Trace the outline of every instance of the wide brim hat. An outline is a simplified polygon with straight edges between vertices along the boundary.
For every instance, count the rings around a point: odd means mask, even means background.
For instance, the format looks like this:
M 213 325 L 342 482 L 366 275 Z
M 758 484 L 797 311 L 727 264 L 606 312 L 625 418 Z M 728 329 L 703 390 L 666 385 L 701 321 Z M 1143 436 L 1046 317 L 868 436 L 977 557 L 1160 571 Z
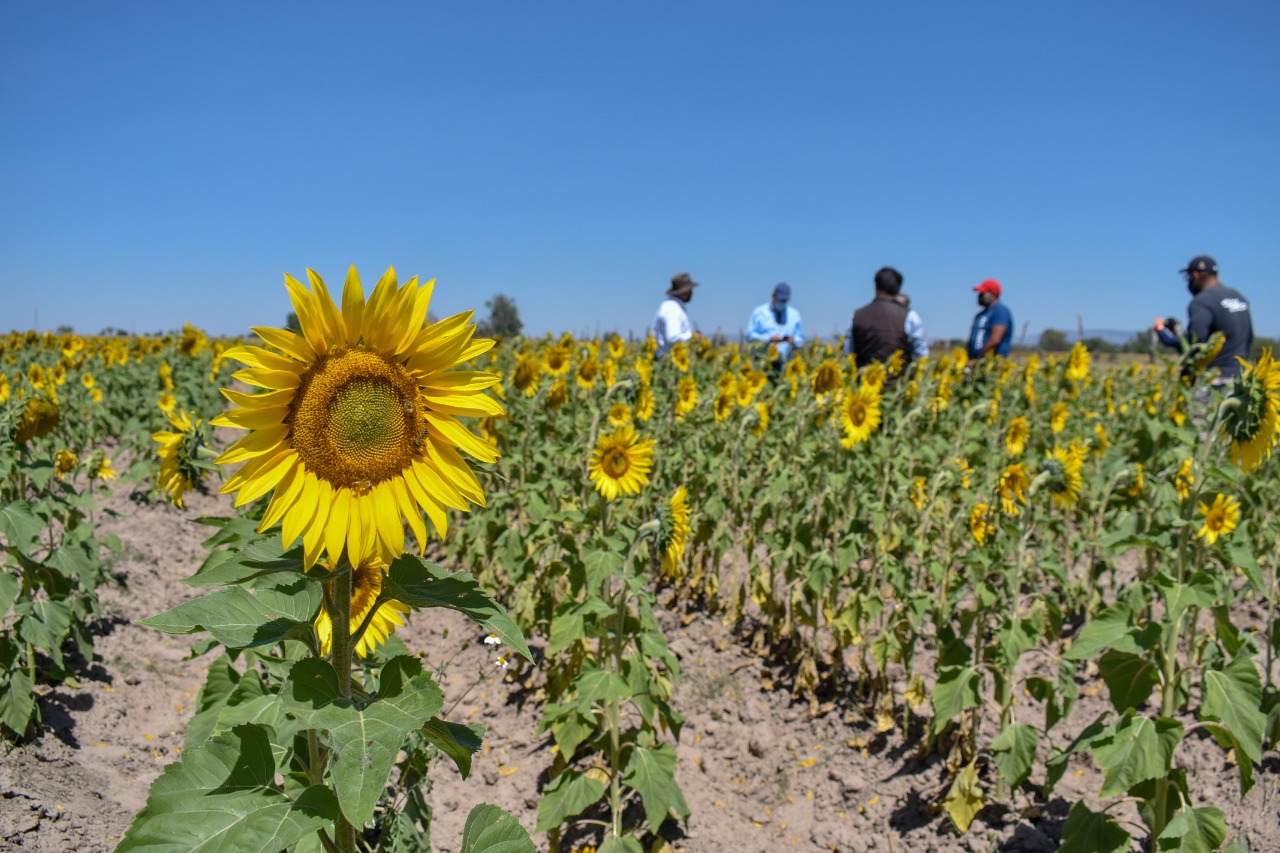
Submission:
M 682 293 L 691 292 L 699 283 L 692 280 L 688 273 L 681 273 L 672 277 L 670 288 L 666 291 L 667 295 L 677 295 Z

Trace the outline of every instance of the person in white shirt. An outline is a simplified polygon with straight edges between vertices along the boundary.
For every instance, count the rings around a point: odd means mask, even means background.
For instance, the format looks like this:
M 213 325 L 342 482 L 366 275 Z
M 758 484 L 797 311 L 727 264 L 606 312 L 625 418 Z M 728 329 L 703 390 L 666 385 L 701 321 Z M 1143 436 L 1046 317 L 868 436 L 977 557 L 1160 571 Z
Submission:
M 676 342 L 692 340 L 693 330 L 684 306 L 692 299 L 693 290 L 699 283 L 692 280 L 688 273 L 680 273 L 672 278 L 670 287 L 666 292 L 667 298 L 661 303 L 654 318 L 652 331 L 657 343 L 656 357 L 662 358 Z

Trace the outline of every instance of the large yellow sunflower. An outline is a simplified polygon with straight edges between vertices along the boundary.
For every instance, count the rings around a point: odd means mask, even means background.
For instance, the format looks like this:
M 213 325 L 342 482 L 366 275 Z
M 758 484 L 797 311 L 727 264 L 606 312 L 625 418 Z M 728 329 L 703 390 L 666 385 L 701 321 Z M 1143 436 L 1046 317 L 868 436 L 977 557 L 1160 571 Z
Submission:
M 634 428 L 628 424 L 619 427 L 611 433 L 601 436 L 592 452 L 588 467 L 588 474 L 596 489 L 608 500 L 616 499 L 620 495 L 635 495 L 648 483 L 652 462 L 654 443 L 652 439 L 640 439 Z
M 220 464 L 245 463 L 222 487 L 223 493 L 238 492 L 237 507 L 274 491 L 259 530 L 282 522 L 286 548 L 302 535 L 308 567 L 325 555 L 336 565 L 344 551 L 350 564 L 388 563 L 403 552 L 405 520 L 423 548 L 428 534 L 421 516 L 424 511 L 441 537 L 447 532 L 446 507 L 464 510 L 485 500 L 478 482 L 459 450 L 483 462 L 495 462 L 499 453 L 458 419 L 503 416 L 502 404 L 483 393 L 501 380 L 492 372 L 451 370 L 491 349 L 493 340 L 474 339 L 470 311 L 424 326 L 434 280 L 420 286 L 416 277 L 400 287 L 393 268 L 387 271 L 366 301 L 357 270 L 349 269 L 339 310 L 319 275 L 308 269 L 311 290 L 286 274 L 286 285 L 301 327 L 299 333 L 269 328 L 253 329 L 267 346 L 240 346 L 226 353 L 249 367 L 233 377 L 265 391 L 257 394 L 222 391 L 237 407 L 215 418 L 213 424 L 251 430 L 218 458 Z
M 350 611 L 349 630 L 353 637 L 380 595 L 385 568 L 380 566 L 361 566 L 352 571 L 351 607 Z M 405 624 L 402 615 L 411 611 L 408 606 L 393 599 L 382 603 L 355 647 L 354 654 L 359 657 L 365 657 L 381 646 L 398 627 Z M 332 644 L 332 622 L 327 610 L 322 607 L 314 623 L 322 655 L 328 655 Z
M 1231 533 L 1236 527 L 1240 519 L 1240 504 L 1233 498 L 1219 493 L 1211 505 L 1200 503 L 1197 509 L 1204 518 L 1204 522 L 1197 535 L 1205 539 L 1208 544 L 1215 544 L 1218 537 Z
M 881 421 L 880 393 L 877 388 L 864 384 L 845 395 L 841 410 L 841 421 L 845 434 L 841 442 L 842 446 L 848 449 L 865 440 L 877 429 Z

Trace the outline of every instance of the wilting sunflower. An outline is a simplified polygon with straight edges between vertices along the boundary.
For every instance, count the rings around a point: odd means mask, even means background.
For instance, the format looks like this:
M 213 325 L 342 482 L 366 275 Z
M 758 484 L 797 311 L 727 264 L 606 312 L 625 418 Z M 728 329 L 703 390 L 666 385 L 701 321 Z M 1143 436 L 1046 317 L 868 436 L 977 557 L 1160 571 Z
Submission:
M 1220 331 L 1214 331 L 1206 341 L 1192 345 L 1188 352 L 1188 356 L 1191 360 L 1191 369 L 1193 373 L 1198 374 L 1204 372 L 1221 353 L 1225 340 L 1224 334 Z
M 1050 414 L 1050 425 L 1052 430 L 1055 434 L 1060 432 L 1065 428 L 1069 415 L 1069 410 L 1067 404 L 1062 401 L 1058 401 L 1052 406 Z
M 681 485 L 676 491 L 664 507 L 661 516 L 660 541 L 663 542 L 662 567 L 663 576 L 670 581 L 678 581 L 683 574 L 680 563 L 688 537 L 691 531 L 690 512 L 687 503 L 687 489 Z
M 95 452 L 90 461 L 87 471 L 90 480 L 100 479 L 105 481 L 109 480 L 113 480 L 117 477 L 117 473 L 112 467 L 112 460 L 108 458 L 99 450 Z
M 687 344 L 683 341 L 678 341 L 672 347 L 669 353 L 672 364 L 674 364 L 680 372 L 684 373 L 688 371 L 690 363 L 689 350 Z
M 1240 519 L 1240 505 L 1235 499 L 1223 494 L 1218 494 L 1211 505 L 1200 503 L 1197 510 L 1204 518 L 1204 522 L 1197 535 L 1205 539 L 1208 544 L 1215 544 L 1219 536 L 1230 534 L 1236 527 Z
M 614 426 L 620 426 L 631 422 L 632 416 L 632 408 L 625 403 L 618 402 L 611 405 L 607 417 L 610 424 Z
M 971 511 L 968 524 L 971 535 L 979 547 L 984 545 L 997 533 L 997 527 L 992 519 L 989 506 L 983 502 L 974 506 Z
M 1045 469 L 1049 475 L 1047 485 L 1055 505 L 1064 508 L 1069 507 L 1078 501 L 1083 482 L 1081 472 L 1083 460 L 1081 455 L 1076 452 L 1074 446 L 1067 448 L 1056 446 L 1050 451 L 1046 451 Z
M 566 403 L 568 399 L 568 389 L 564 379 L 557 379 L 551 386 L 548 392 L 546 400 L 547 406 L 550 410 L 554 411 L 558 409 Z
M 535 396 L 538 390 L 540 368 L 540 361 L 531 355 L 519 355 L 512 372 L 511 382 L 513 387 L 527 397 Z
M 998 486 L 1002 512 L 1006 515 L 1015 516 L 1020 513 L 1019 504 L 1026 504 L 1026 491 L 1030 484 L 1030 479 L 1024 463 L 1017 463 L 1007 466 L 1001 473 Z
M 841 409 L 841 421 L 845 434 L 841 442 L 842 446 L 847 449 L 866 440 L 879 427 L 881 420 L 881 397 L 877 388 L 864 384 L 845 396 Z
M 361 566 L 352 571 L 352 582 L 349 631 L 354 635 L 377 600 L 381 591 L 385 568 L 378 566 Z M 381 646 L 398 627 L 405 624 L 402 615 L 411 611 L 409 607 L 397 600 L 388 600 L 379 605 L 366 630 L 354 648 L 354 654 L 359 657 L 365 657 Z M 326 609 L 322 607 L 314 623 L 322 655 L 327 655 L 331 649 L 332 637 L 332 622 Z
M 1194 485 L 1193 462 L 1193 457 L 1187 457 L 1181 464 L 1178 471 L 1175 476 L 1175 488 L 1180 500 L 1186 500 L 1190 497 L 1192 486 Z
M 750 429 L 753 436 L 758 437 L 762 437 L 767 431 L 769 423 L 770 405 L 762 402 L 754 404 L 755 419 Z
M 199 419 L 193 419 L 191 413 L 181 410 L 176 413 L 171 412 L 166 415 L 175 431 L 156 431 L 151 437 L 161 445 L 156 451 L 161 463 L 155 486 L 171 502 L 179 508 L 183 507 L 182 495 L 198 484 L 203 472 L 194 464 L 202 441 L 200 429 L 203 422 Z
M 647 484 L 652 466 L 654 443 L 652 439 L 640 439 L 634 428 L 629 424 L 617 428 L 611 433 L 601 436 L 592 452 L 588 466 L 589 476 L 595 487 L 607 500 L 612 500 L 623 494 L 632 495 L 637 493 Z
M 917 511 L 919 511 L 923 509 L 928 497 L 927 490 L 927 482 L 926 478 L 922 476 L 917 476 L 913 481 L 909 490 L 908 496 Z
M 459 450 L 485 463 L 497 460 L 498 451 L 463 425 L 459 418 L 503 416 L 502 404 L 483 393 L 501 380 L 497 373 L 450 370 L 490 350 L 493 340 L 474 339 L 470 311 L 424 326 L 434 281 L 419 286 L 416 277 L 401 287 L 390 268 L 366 301 L 357 270 L 349 269 L 339 311 L 320 276 L 308 269 L 311 290 L 287 275 L 285 281 L 301 326 L 299 333 L 267 328 L 253 329 L 268 347 L 240 346 L 226 354 L 250 366 L 233 376 L 266 392 L 254 395 L 224 390 L 224 396 L 239 406 L 215 418 L 213 424 L 251 430 L 218 458 L 220 464 L 245 463 L 222 487 L 222 493 L 237 492 L 237 507 L 275 490 L 258 530 L 282 523 L 286 548 L 303 535 L 306 565 L 315 565 L 324 553 L 335 566 L 345 551 L 349 564 L 388 563 L 404 551 L 403 521 L 407 521 L 422 548 L 426 543 L 424 511 L 441 537 L 447 529 L 445 507 L 466 511 L 470 504 L 485 504 L 482 489 Z
M 1230 453 L 1232 461 L 1246 472 L 1252 471 L 1263 461 L 1270 458 L 1273 447 L 1280 441 L 1280 367 L 1273 358 L 1270 350 L 1265 350 L 1253 366 L 1241 359 L 1244 369 L 1236 379 L 1230 403 L 1223 415 L 1222 431 L 1232 442 Z
M 675 412 L 678 420 L 683 421 L 686 415 L 696 407 L 698 396 L 697 382 L 693 376 L 685 376 L 678 382 Z
M 841 380 L 841 370 L 840 365 L 835 359 L 829 358 L 819 363 L 813 374 L 811 385 L 814 394 L 820 396 L 828 394 L 835 390 Z
M 1015 457 L 1024 454 L 1030 435 L 1029 421 L 1023 416 L 1017 416 L 1010 421 L 1005 437 L 1005 445 L 1008 454 Z
M 24 444 L 32 439 L 41 437 L 52 431 L 58 424 L 60 413 L 58 404 L 47 397 L 33 397 L 27 400 L 17 427 L 14 438 L 17 444 Z
M 67 474 L 71 473 L 80 463 L 76 454 L 66 449 L 59 449 L 55 456 L 55 474 L 60 479 L 64 478 Z

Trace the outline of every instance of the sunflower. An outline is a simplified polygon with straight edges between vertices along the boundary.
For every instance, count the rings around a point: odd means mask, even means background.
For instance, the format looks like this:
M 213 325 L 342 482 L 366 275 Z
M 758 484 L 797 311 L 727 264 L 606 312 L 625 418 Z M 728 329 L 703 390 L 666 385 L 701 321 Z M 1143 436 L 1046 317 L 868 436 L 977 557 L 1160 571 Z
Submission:
M 1079 453 L 1074 452 L 1074 446 L 1065 449 L 1057 445 L 1050 451 L 1046 451 L 1045 469 L 1049 475 L 1048 486 L 1054 505 L 1065 508 L 1075 504 L 1079 499 L 1083 482 L 1081 472 L 1083 460 Z
M 167 413 L 167 417 L 174 431 L 156 431 L 151 437 L 161 445 L 156 452 L 162 463 L 156 481 L 156 488 L 177 507 L 183 508 L 182 494 L 198 485 L 203 473 L 194 463 L 203 440 L 200 428 L 203 422 L 184 410 Z
M 657 351 L 657 343 L 656 338 L 651 334 L 647 334 L 643 346 L 643 351 L 646 357 L 650 359 L 653 359 Z
M 726 371 L 721 374 L 717 380 L 716 388 L 718 393 L 722 394 L 728 392 L 733 394 L 736 390 L 738 380 L 734 373 Z
M 1081 383 L 1088 379 L 1090 368 L 1090 355 L 1083 342 L 1076 342 L 1071 350 L 1065 372 L 1066 379 L 1077 384 Z
M 1011 420 L 1005 435 L 1005 444 L 1008 455 L 1016 457 L 1024 454 L 1030 435 L 1029 421 L 1023 416 L 1017 416 Z
M 757 403 L 753 406 L 755 413 L 755 420 L 751 427 L 751 433 L 756 437 L 761 437 L 768 431 L 770 407 L 768 403 Z
M 1099 423 L 1094 426 L 1094 439 L 1092 445 L 1093 452 L 1097 455 L 1102 455 L 1112 445 L 1107 432 L 1103 424 Z
M 1225 340 L 1224 334 L 1220 331 L 1214 331 L 1205 342 L 1193 345 L 1190 351 L 1191 356 L 1194 360 L 1191 365 L 1191 369 L 1194 373 L 1199 374 L 1206 370 L 1221 353 Z
M 922 511 L 928 497 L 926 488 L 927 484 L 926 478 L 922 476 L 917 476 L 913 481 L 909 490 L 908 496 L 917 511 Z
M 1055 434 L 1060 432 L 1065 428 L 1069 415 L 1069 410 L 1067 404 L 1062 401 L 1058 401 L 1052 406 L 1050 414 L 1050 425 L 1052 430 Z
M 750 379 L 744 376 L 735 383 L 734 396 L 737 404 L 741 407 L 745 408 L 750 405 L 755 396 L 756 392 L 753 384 Z
M 838 386 L 841 380 L 841 369 L 839 363 L 834 358 L 828 358 L 820 362 L 814 372 L 811 382 L 813 393 L 820 396 L 828 394 Z
M 275 491 L 258 527 L 261 532 L 282 521 L 286 548 L 303 535 L 306 566 L 314 565 L 327 552 L 329 563 L 337 565 L 344 551 L 351 566 L 390 561 L 404 552 L 404 520 L 425 549 L 427 534 L 421 515 L 424 511 L 441 537 L 447 532 L 446 506 L 465 511 L 470 503 L 484 505 L 484 494 L 459 450 L 483 462 L 495 462 L 499 452 L 464 426 L 458 418 L 503 416 L 503 406 L 483 392 L 501 382 L 497 373 L 450 371 L 491 349 L 492 339 L 471 340 L 475 329 L 469 311 L 423 327 L 434 282 L 419 286 L 416 277 L 401 287 L 389 268 L 366 303 L 357 270 L 349 269 L 339 311 L 320 276 L 309 270 L 310 290 L 288 275 L 285 281 L 301 326 L 299 333 L 265 327 L 254 330 L 268 347 L 239 346 L 226 354 L 250 366 L 233 377 L 266 391 L 255 395 L 223 390 L 225 396 L 238 407 L 218 416 L 212 424 L 251 430 L 218 458 L 219 464 L 245 463 L 222 487 L 222 493 L 238 492 L 236 507 Z
M 887 379 L 887 374 L 885 366 L 880 361 L 873 361 L 864 368 L 862 372 L 862 383 L 878 390 L 882 389 Z
M 1197 510 L 1204 518 L 1204 522 L 1197 535 L 1202 538 L 1209 544 L 1215 544 L 1219 536 L 1230 534 L 1236 527 L 1240 519 L 1240 504 L 1233 498 L 1219 493 L 1211 505 L 1200 503 Z
M 1018 463 L 1007 466 L 1000 475 L 998 486 L 1002 510 L 1005 515 L 1016 516 L 1020 512 L 1018 504 L 1026 504 L 1026 491 L 1030 484 L 1030 478 L 1023 463 Z
M 1144 465 L 1140 462 L 1135 462 L 1129 473 L 1125 493 L 1129 498 L 1137 498 L 1141 496 L 1145 486 Z
M 896 377 L 900 375 L 905 365 L 905 357 L 902 350 L 895 350 L 891 355 L 887 363 L 886 368 L 889 376 Z
M 93 389 L 96 382 L 95 376 L 90 372 L 84 372 L 81 376 L 81 383 L 85 389 Z
M 864 384 L 845 396 L 841 409 L 841 421 L 845 434 L 841 442 L 842 446 L 847 449 L 866 440 L 879 427 L 881 420 L 880 394 L 877 388 Z
M 162 362 L 159 369 L 159 377 L 161 381 L 161 387 L 163 391 L 172 391 L 174 387 L 172 376 L 172 369 L 168 362 Z
M 203 331 L 185 322 L 183 332 L 178 342 L 178 350 L 188 357 L 194 357 L 202 353 L 209 343 L 207 335 Z
M 997 526 L 991 519 L 988 504 L 980 503 L 973 507 L 970 514 L 968 524 L 970 532 L 977 545 L 982 546 L 992 539 L 997 531 Z
M 535 396 L 538 390 L 540 367 L 540 361 L 532 356 L 519 355 L 512 372 L 511 383 L 513 387 L 527 397 Z
M 619 336 L 615 335 L 608 340 L 608 350 L 611 358 L 615 360 L 621 360 L 625 354 L 627 346 L 626 341 Z
M 716 396 L 713 409 L 715 421 L 719 422 L 724 420 L 734 411 L 736 404 L 736 396 L 732 393 L 721 393 Z
M 579 387 L 585 390 L 590 390 L 594 387 L 601 371 L 601 367 L 598 361 L 593 358 L 587 358 L 582 360 L 579 364 L 576 376 L 576 380 Z
M 55 473 L 58 478 L 61 479 L 73 471 L 80 464 L 76 454 L 66 449 L 59 449 L 55 456 Z
M 618 402 L 611 405 L 607 417 L 610 424 L 614 426 L 620 426 L 631 422 L 632 416 L 631 408 L 626 403 Z
M 15 432 L 14 441 L 20 445 L 25 444 L 32 439 L 42 437 L 50 432 L 57 426 L 60 416 L 60 410 L 58 404 L 48 397 L 33 397 L 27 400 Z
M 681 373 L 687 373 L 690 363 L 689 350 L 687 344 L 683 341 L 679 341 L 674 344 L 669 353 L 671 361 Z
M 698 391 L 696 381 L 693 376 L 684 376 L 678 384 L 675 411 L 678 420 L 683 421 L 686 415 L 696 407 L 698 396 Z
M 555 411 L 564 405 L 568 399 L 568 389 L 564 379 L 557 379 L 551 386 L 548 392 L 546 400 L 547 406 L 550 410 Z
M 652 417 L 655 406 L 655 401 L 650 386 L 647 381 L 643 381 L 637 393 L 634 403 L 634 415 L 635 419 L 642 422 L 646 422 Z
M 1192 457 L 1187 457 L 1181 464 L 1178 471 L 1175 476 L 1175 489 L 1180 499 L 1185 501 L 1190 497 L 1191 489 L 1194 484 L 1193 463 Z
M 557 345 L 548 348 L 543 355 L 542 365 L 548 374 L 555 376 L 561 376 L 568 372 L 571 365 L 570 351 L 565 347 Z
M 173 412 L 177 405 L 177 401 L 173 394 L 167 391 L 162 393 L 157 401 L 157 405 L 160 410 L 167 415 Z
M 664 544 L 662 556 L 662 571 L 665 578 L 671 581 L 678 581 L 682 575 L 680 561 L 691 530 L 690 514 L 687 502 L 687 489 L 681 485 L 665 505 L 662 515 L 661 540 Z
M 620 494 L 635 495 L 647 484 L 652 466 L 654 443 L 652 439 L 640 439 L 632 426 L 628 424 L 619 427 L 611 433 L 601 436 L 592 452 L 588 467 L 589 476 L 598 491 L 608 500 L 616 499 Z
M 1229 405 L 1225 410 L 1222 420 L 1222 431 L 1232 442 L 1230 453 L 1232 461 L 1246 472 L 1252 471 L 1263 461 L 1270 458 L 1272 449 L 1280 438 L 1280 367 L 1273 358 L 1270 350 L 1265 350 L 1255 364 L 1251 365 L 1243 360 L 1244 370 L 1236 379 Z
M 352 570 L 352 581 L 349 630 L 353 634 L 359 629 L 381 592 L 385 569 L 379 566 L 362 566 Z M 373 652 L 386 641 L 396 628 L 405 624 L 402 614 L 410 612 L 410 607 L 392 598 L 379 605 L 367 628 L 354 648 L 354 654 L 359 657 L 365 657 Z M 329 653 L 332 641 L 332 623 L 328 611 L 322 607 L 314 622 L 322 656 Z

